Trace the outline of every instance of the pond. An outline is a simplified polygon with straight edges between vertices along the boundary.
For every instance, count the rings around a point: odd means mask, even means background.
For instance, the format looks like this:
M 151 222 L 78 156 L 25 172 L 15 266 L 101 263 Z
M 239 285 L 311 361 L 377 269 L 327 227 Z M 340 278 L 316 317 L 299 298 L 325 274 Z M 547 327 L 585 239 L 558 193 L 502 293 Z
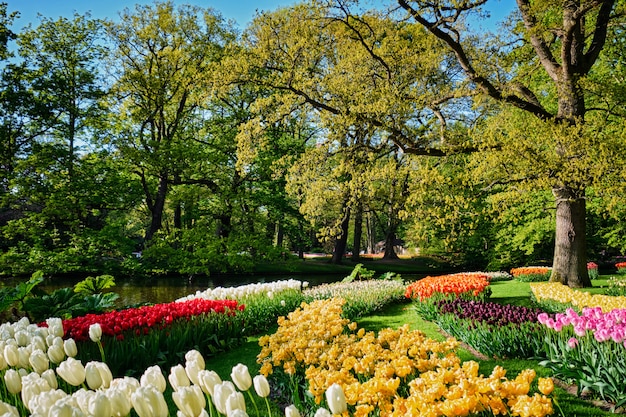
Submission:
M 265 283 L 291 279 L 308 282 L 310 287 L 326 283 L 339 282 L 345 277 L 345 273 L 339 274 L 291 275 L 226 275 L 190 278 L 186 277 L 175 277 L 116 279 L 116 286 L 110 289 L 121 296 L 116 303 L 118 307 L 129 306 L 145 303 L 167 303 L 190 294 L 210 288 L 239 286 L 254 283 Z M 48 293 L 60 288 L 74 286 L 80 279 L 63 277 L 47 278 L 38 288 Z M 412 281 L 420 278 L 425 275 L 408 275 L 403 274 L 402 278 L 406 281 Z M 19 281 L 10 279 L 4 279 L 1 286 L 15 286 Z

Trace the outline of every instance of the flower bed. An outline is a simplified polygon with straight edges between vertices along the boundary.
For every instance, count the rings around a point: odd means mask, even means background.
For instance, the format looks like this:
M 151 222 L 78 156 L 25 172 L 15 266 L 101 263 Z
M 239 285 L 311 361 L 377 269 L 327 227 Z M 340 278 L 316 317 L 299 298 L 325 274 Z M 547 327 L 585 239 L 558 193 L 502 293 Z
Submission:
M 550 277 L 551 272 L 551 268 L 548 267 L 531 266 L 525 267 L 514 268 L 510 271 L 514 278 L 522 282 L 538 282 L 547 281 Z
M 540 364 L 551 368 L 557 377 L 577 383 L 579 395 L 583 389 L 594 391 L 602 398 L 612 402 L 615 408 L 626 405 L 626 309 L 617 309 L 604 313 L 600 307 L 589 308 L 585 307 L 580 315 L 570 307 L 565 313 L 557 314 L 554 318 L 541 314 L 538 319 L 548 330 L 545 347 L 546 360 Z
M 583 291 L 575 290 L 565 285 L 558 283 L 531 283 L 530 286 L 533 296 L 540 305 L 545 302 L 556 302 L 566 306 L 572 306 L 579 310 L 585 307 L 599 307 L 605 312 L 620 308 L 626 308 L 626 297 L 622 296 L 612 296 L 600 294 L 591 294 Z
M 615 265 L 618 274 L 626 274 L 626 262 L 619 262 L 615 264 Z
M 102 353 L 89 339 L 90 325 L 98 323 L 102 330 L 102 345 L 104 354 L 114 376 L 137 373 L 154 364 L 157 358 L 160 365 L 167 366 L 176 362 L 180 355 L 195 345 L 205 354 L 214 353 L 239 344 L 243 341 L 243 324 L 232 318 L 244 311 L 244 306 L 233 300 L 215 300 L 195 299 L 190 301 L 166 303 L 99 314 L 90 314 L 63 321 L 64 337 L 74 339 L 79 346 L 79 357 L 85 361 L 100 359 Z M 142 352 L 141 356 L 135 353 Z
M 538 322 L 537 317 L 541 310 L 512 305 L 505 305 L 477 300 L 470 300 L 456 299 L 438 301 L 437 306 L 438 313 L 434 321 L 445 331 L 452 336 L 458 338 L 486 356 L 504 358 L 523 358 L 536 357 L 543 349 L 543 339 L 544 331 Z
M 329 404 L 322 394 L 335 383 L 342 387 L 349 412 L 356 416 L 364 416 L 374 411 L 381 416 L 404 415 L 408 412 L 414 415 L 457 416 L 481 413 L 544 416 L 553 413 L 551 400 L 545 395 L 529 391 L 535 376 L 534 370 L 524 370 L 514 379 L 507 379 L 503 368 L 497 366 L 489 377 L 478 376 L 478 363 L 471 361 L 463 363 L 454 352 L 458 342 L 451 339 L 440 343 L 427 338 L 420 331 L 410 331 L 407 325 L 397 330 L 385 329 L 376 334 L 357 328 L 356 324 L 342 317 L 343 299 L 329 299 L 306 304 L 279 321 L 277 333 L 259 339 L 262 350 L 257 359 L 262 363 L 261 373 L 278 378 L 286 374 L 288 380 L 302 381 L 307 392 L 294 393 L 296 398 L 313 400 L 307 404 L 307 411 Z M 550 391 L 547 381 L 542 380 L 541 387 L 546 387 L 546 394 Z M 297 389 L 298 384 L 287 384 Z
M 346 300 L 343 310 L 344 317 L 353 320 L 381 309 L 391 303 L 399 302 L 404 300 L 405 284 L 400 280 L 367 280 L 363 281 L 341 282 L 321 285 L 305 290 L 303 294 L 306 301 L 310 302 L 314 300 L 334 298 L 342 298 Z
M 441 276 L 429 276 L 414 282 L 406 287 L 405 295 L 407 298 L 423 300 L 431 297 L 436 294 L 443 295 L 454 295 L 469 294 L 477 296 L 483 292 L 489 285 L 489 280 L 487 275 L 482 273 L 461 273 Z

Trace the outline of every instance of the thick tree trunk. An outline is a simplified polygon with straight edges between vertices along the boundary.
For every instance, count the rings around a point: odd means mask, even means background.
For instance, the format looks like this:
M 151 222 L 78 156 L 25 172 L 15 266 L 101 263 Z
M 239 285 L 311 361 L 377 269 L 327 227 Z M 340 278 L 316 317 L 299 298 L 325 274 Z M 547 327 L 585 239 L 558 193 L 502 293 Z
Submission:
M 345 253 L 347 245 L 348 234 L 350 217 L 350 208 L 346 206 L 344 210 L 344 216 L 341 223 L 341 232 L 335 241 L 335 245 L 331 260 L 331 263 L 336 264 L 340 264 Z
M 556 200 L 556 237 L 552 273 L 550 281 L 555 282 L 560 282 L 571 287 L 592 287 L 587 269 L 586 246 L 586 203 L 585 196 L 568 187 L 553 188 L 553 193 Z
M 396 235 L 394 231 L 389 231 L 391 232 L 386 233 L 385 242 L 385 251 L 382 259 L 391 260 L 400 259 L 395 251 L 394 244 L 396 239 Z
M 151 214 L 151 222 L 146 234 L 145 239 L 148 243 L 161 228 L 162 226 L 163 213 L 169 185 L 167 177 L 160 177 L 158 189 L 153 203 L 150 208 Z

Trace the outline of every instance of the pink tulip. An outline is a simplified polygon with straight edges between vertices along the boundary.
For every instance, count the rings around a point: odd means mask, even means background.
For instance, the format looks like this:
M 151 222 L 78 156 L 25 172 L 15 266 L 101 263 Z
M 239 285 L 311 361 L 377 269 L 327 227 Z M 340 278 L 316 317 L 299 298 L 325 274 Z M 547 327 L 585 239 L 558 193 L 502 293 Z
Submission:
M 579 342 L 576 338 L 573 337 L 569 339 L 567 343 L 569 347 L 569 348 L 573 349 L 577 346 Z

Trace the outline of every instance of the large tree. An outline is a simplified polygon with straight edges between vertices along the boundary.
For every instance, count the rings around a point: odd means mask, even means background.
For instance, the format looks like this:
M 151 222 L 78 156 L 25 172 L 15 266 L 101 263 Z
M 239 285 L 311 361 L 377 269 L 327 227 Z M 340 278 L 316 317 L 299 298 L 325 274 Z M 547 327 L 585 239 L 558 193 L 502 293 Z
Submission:
M 487 4 L 486 0 L 456 2 L 441 1 L 429 2 L 398 0 L 398 4 L 418 23 L 439 39 L 454 55 L 468 82 L 466 89 L 519 109 L 537 118 L 546 125 L 541 129 L 551 137 L 554 155 L 560 162 L 561 168 L 551 175 L 551 187 L 556 207 L 556 236 L 551 280 L 578 287 L 591 285 L 587 271 L 586 234 L 586 191 L 591 181 L 593 168 L 587 159 L 589 149 L 588 136 L 595 134 L 584 127 L 589 118 L 588 91 L 584 85 L 590 76 L 606 43 L 609 24 L 619 18 L 615 0 L 595 1 L 576 0 L 561 2 L 517 0 L 519 23 L 512 32 L 519 36 L 508 50 L 502 49 L 493 54 L 493 46 L 501 44 L 498 39 L 488 38 L 481 43 L 470 43 L 462 25 L 466 16 Z M 543 83 L 538 83 L 538 69 L 548 76 Z M 484 59 L 489 55 L 493 63 L 501 67 L 491 65 Z
M 166 205 L 172 185 L 177 182 L 186 166 L 186 143 L 190 129 L 186 129 L 197 115 L 198 107 L 209 98 L 212 88 L 212 67 L 221 57 L 225 46 L 232 37 L 232 32 L 217 13 L 210 9 L 205 10 L 188 5 L 175 8 L 173 2 L 156 2 L 153 6 L 137 5 L 134 11 L 126 9 L 121 15 L 120 23 L 109 23 L 108 31 L 114 46 L 116 57 L 112 65 L 115 70 L 116 83 L 114 88 L 120 100 L 119 110 L 124 126 L 122 133 L 117 136 L 116 145 L 124 157 L 132 162 L 144 188 L 146 205 L 151 216 L 145 234 L 145 239 L 149 242 L 162 227 Z
M 555 198 L 556 232 L 552 279 L 573 286 L 590 286 L 586 268 L 586 190 L 600 178 L 598 167 L 588 162 L 602 154 L 596 151 L 602 119 L 589 113 L 611 115 L 610 104 L 597 102 L 588 108 L 589 97 L 601 91 L 589 92 L 588 85 L 605 44 L 610 23 L 620 17 L 614 1 L 569 1 L 559 5 L 549 1 L 518 1 L 519 11 L 502 35 L 481 34 L 476 30 L 483 8 L 492 5 L 486 1 L 401 1 L 387 14 L 380 10 L 363 10 L 357 2 L 336 0 L 310 3 L 259 16 L 251 26 L 247 77 L 280 90 L 283 115 L 296 105 L 307 106 L 317 112 L 322 126 L 342 125 L 346 129 L 366 122 L 381 132 L 379 136 L 391 141 L 408 154 L 442 156 L 458 153 L 479 153 L 485 156 L 501 150 L 499 166 L 509 163 L 515 178 L 491 177 L 491 182 L 500 186 L 515 182 L 533 187 L 550 187 Z M 544 161 L 532 161 L 530 157 L 535 150 L 541 151 Z

